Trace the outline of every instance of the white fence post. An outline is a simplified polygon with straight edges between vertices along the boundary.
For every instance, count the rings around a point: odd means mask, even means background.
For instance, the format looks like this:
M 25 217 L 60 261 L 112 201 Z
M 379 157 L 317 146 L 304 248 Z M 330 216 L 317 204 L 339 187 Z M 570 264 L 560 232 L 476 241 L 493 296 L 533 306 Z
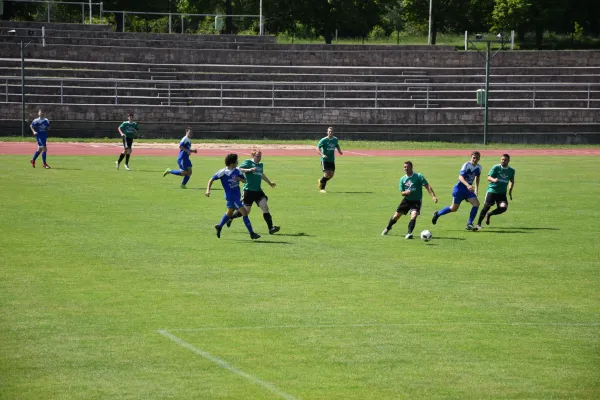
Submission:
M 469 31 L 465 30 L 464 39 L 465 51 L 469 50 L 468 49 L 468 32 Z

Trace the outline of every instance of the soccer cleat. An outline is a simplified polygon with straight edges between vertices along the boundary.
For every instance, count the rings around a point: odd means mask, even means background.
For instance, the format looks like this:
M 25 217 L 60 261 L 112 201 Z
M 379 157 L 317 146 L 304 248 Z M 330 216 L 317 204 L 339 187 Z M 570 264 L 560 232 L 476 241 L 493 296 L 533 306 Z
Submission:
M 280 229 L 280 227 L 278 226 L 273 226 L 273 227 L 269 229 L 269 234 L 271 234 L 271 235 L 279 231 Z
M 383 236 L 388 234 L 389 230 L 387 229 L 388 228 L 384 229 L 381 235 Z
M 413 234 L 411 233 L 407 233 L 405 237 L 405 239 L 413 239 Z
M 318 188 L 319 190 L 323 190 L 322 183 L 321 184 L 321 179 L 318 179 Z
M 50 166 L 47 164 L 43 164 L 43 168 L 48 169 L 50 169 Z
M 115 161 L 116 169 L 119 170 L 120 165 L 118 161 Z
M 479 225 L 477 225 L 475 230 L 477 230 L 477 231 L 482 229 L 482 226 L 478 224 Z
M 470 223 L 466 225 L 466 230 L 470 231 L 474 231 L 477 230 L 472 223 Z
M 485 217 L 486 221 L 485 220 L 486 225 L 489 225 L 490 223 L 490 219 L 491 217 L 489 213 L 486 213 Z
M 164 177 L 170 173 L 171 171 L 171 169 L 167 168 L 163 174 L 163 178 Z
M 229 227 L 231 226 L 233 219 L 229 219 L 226 223 L 226 226 Z
M 33 168 L 35 168 L 35 160 L 30 160 L 30 162 Z
M 222 228 L 219 224 L 217 224 L 213 227 L 215 227 L 216 231 L 217 238 L 220 238 L 220 236 Z
M 439 212 L 435 211 L 432 218 L 432 224 L 434 225 L 436 224 L 439 217 L 438 213 Z
M 260 238 L 262 236 L 256 233 L 253 232 L 251 233 L 250 234 L 251 239 L 255 240 Z
M 321 193 L 327 193 L 325 189 L 321 189 L 320 192 Z
M 187 186 L 183 184 L 181 184 L 180 187 L 182 189 L 187 189 Z
M 128 165 L 128 164 L 123 165 L 125 166 L 125 169 L 129 171 L 130 169 Z

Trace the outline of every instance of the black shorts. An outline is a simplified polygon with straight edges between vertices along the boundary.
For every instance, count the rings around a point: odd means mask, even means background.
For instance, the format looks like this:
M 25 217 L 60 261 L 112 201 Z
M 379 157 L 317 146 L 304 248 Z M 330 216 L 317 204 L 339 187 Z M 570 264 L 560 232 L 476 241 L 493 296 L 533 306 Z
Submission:
M 268 198 L 262 190 L 260 191 L 250 191 L 246 190 L 243 192 L 243 196 L 242 201 L 245 206 L 250 206 L 254 203 L 258 204 L 264 197 L 267 201 L 269 199 Z
M 506 193 L 495 193 L 487 192 L 486 195 L 484 204 L 488 206 L 491 206 L 495 204 L 499 206 L 500 203 L 505 202 L 508 206 L 508 202 Z
M 125 149 L 130 149 L 132 148 L 133 138 L 122 137 L 123 143 L 124 150 Z
M 416 210 L 418 215 L 420 214 L 420 210 L 422 203 L 422 201 L 418 200 L 409 200 L 403 199 L 399 205 L 396 211 L 402 215 L 406 215 L 408 212 L 412 210 Z
M 330 162 L 322 160 L 321 162 L 322 166 L 322 170 L 325 171 L 329 170 L 331 171 L 335 171 L 335 162 Z

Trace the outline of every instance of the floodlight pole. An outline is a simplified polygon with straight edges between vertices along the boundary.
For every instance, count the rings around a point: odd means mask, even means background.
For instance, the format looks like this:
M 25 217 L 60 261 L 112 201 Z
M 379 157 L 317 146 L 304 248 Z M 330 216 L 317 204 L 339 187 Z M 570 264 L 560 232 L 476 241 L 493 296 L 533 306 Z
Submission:
M 432 43 L 432 6 L 433 0 L 430 0 L 429 3 L 429 14 L 428 33 L 428 45 L 431 45 Z

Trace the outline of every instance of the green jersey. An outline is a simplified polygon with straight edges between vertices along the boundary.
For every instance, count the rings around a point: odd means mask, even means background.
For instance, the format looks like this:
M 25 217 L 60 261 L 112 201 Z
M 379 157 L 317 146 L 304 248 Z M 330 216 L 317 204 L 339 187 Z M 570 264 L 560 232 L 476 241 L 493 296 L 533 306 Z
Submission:
M 509 181 L 514 180 L 515 171 L 512 167 L 508 166 L 505 168 L 502 167 L 500 163 L 492 167 L 488 175 L 494 178 L 498 178 L 498 182 L 490 182 L 488 186 L 487 192 L 492 193 L 503 194 L 507 193 L 507 189 Z
M 407 200 L 416 201 L 422 201 L 423 189 L 422 191 L 423 186 L 428 185 L 427 181 L 423 175 L 419 173 L 414 172 L 411 176 L 404 175 L 400 180 L 399 186 L 399 190 L 402 191 L 410 190 L 410 195 L 403 197 Z
M 247 169 L 256 168 L 256 172 L 246 172 L 245 175 L 246 182 L 243 187 L 243 191 L 261 191 L 261 186 L 263 171 L 263 163 L 256 163 L 251 159 L 247 159 L 238 167 L 242 169 Z
M 321 157 L 322 160 L 328 162 L 335 162 L 335 151 L 338 146 L 338 140 L 335 136 L 331 139 L 327 138 L 329 137 L 324 137 L 319 141 L 317 146 L 326 157 L 326 158 Z
M 130 123 L 128 121 L 124 121 L 119 127 L 123 132 L 125 134 L 126 138 L 133 138 L 135 133 L 138 129 L 137 124 L 136 122 Z

